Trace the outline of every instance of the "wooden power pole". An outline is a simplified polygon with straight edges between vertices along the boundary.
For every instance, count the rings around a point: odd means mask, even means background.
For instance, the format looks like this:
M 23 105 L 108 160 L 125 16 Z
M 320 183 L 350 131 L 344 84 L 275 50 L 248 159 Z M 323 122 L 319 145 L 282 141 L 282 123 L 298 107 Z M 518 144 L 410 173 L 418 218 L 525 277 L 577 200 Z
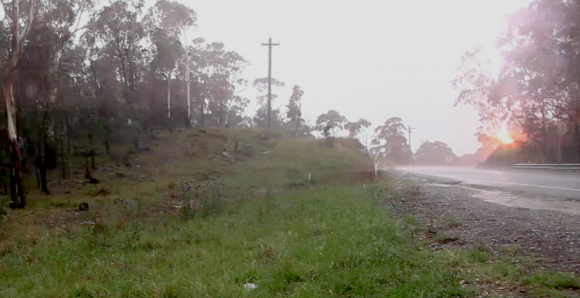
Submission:
M 275 44 L 272 43 L 272 39 L 270 36 L 268 44 L 264 44 L 263 42 L 262 46 L 268 46 L 269 48 L 269 53 L 268 84 L 268 111 L 267 115 L 268 119 L 268 129 L 271 129 L 271 83 L 272 75 L 271 77 L 272 67 L 272 46 L 277 46 L 281 45 L 279 43 Z

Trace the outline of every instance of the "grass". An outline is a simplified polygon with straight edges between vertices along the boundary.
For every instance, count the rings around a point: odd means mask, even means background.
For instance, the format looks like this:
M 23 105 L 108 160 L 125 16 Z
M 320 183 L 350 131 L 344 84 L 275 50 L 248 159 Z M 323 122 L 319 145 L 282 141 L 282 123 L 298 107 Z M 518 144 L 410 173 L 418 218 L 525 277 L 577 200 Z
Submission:
M 509 285 L 511 292 L 521 288 L 531 297 L 563 297 L 579 287 L 578 278 L 568 274 L 544 271 L 531 274 L 524 268 L 493 257 L 484 249 L 433 252 L 414 238 L 417 221 L 411 218 L 396 222 L 381 206 L 387 184 L 372 182 L 360 172 L 372 168 L 371 161 L 363 156 L 346 140 L 337 140 L 335 148 L 326 148 L 319 140 L 291 138 L 278 133 L 268 133 L 252 130 L 209 130 L 157 134 L 158 144 L 152 151 L 134 156 L 131 162 L 140 168 L 96 172 L 102 180 L 101 186 L 67 184 L 50 197 L 35 195 L 29 210 L 9 212 L 0 232 L 0 297 L 472 297 L 486 291 L 502 294 Z M 90 202 L 90 212 L 75 213 L 70 211 L 82 201 Z M 461 226 L 460 220 L 450 217 L 443 219 L 446 226 Z M 258 286 L 253 291 L 243 288 L 248 282 Z M 231 154 L 231 159 L 220 155 L 224 148 Z M 308 174 L 312 174 L 313 181 L 308 181 Z M 420 195 L 418 188 L 412 195 Z
M 444 264 L 436 261 L 431 254 L 411 246 L 406 238 L 398 233 L 394 222 L 370 204 L 376 193 L 357 187 L 324 188 L 293 191 L 272 198 L 228 208 L 223 215 L 185 222 L 174 217 L 155 223 L 143 223 L 121 230 L 109 225 L 97 232 L 95 227 L 85 229 L 78 239 L 70 239 L 63 235 L 43 238 L 32 248 L 21 248 L 4 256 L 0 288 L 8 289 L 0 293 L 2 297 L 125 297 L 129 296 L 150 297 L 263 297 L 285 296 L 306 297 L 367 297 L 371 296 L 392 297 L 447 297 L 468 295 L 471 291 L 461 287 L 455 272 L 444 269 Z M 244 283 L 255 283 L 259 288 L 250 292 L 243 288 Z
M 464 222 L 460 219 L 456 217 L 452 216 L 442 216 L 444 217 L 440 218 L 441 224 L 444 228 L 453 228 L 460 227 L 463 223 Z
M 454 268 L 460 272 L 460 276 L 464 284 L 478 288 L 480 293 L 488 292 L 490 297 L 554 297 L 561 298 L 578 296 L 577 292 L 580 288 L 580 279 L 572 274 L 560 272 L 550 269 L 533 270 L 538 265 L 532 260 L 524 260 L 527 258 L 499 257 L 491 255 L 477 247 L 472 249 L 462 250 L 444 250 L 436 253 L 438 259 L 449 267 Z

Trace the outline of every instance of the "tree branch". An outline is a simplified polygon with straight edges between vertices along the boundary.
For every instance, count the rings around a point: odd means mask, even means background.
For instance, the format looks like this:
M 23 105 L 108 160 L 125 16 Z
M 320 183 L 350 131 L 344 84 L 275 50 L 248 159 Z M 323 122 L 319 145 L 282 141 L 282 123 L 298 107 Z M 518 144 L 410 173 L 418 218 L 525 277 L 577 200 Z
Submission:
M 31 27 L 34 20 L 34 1 L 36 0 L 31 0 L 30 2 L 30 6 L 29 15 L 24 29 L 20 34 L 18 37 L 18 41 L 17 42 L 21 44 L 26 37 L 29 32 Z
M 76 25 L 74 30 L 72 31 L 71 36 L 73 36 L 79 31 L 88 27 L 87 25 L 83 26 L 84 27 L 79 27 L 81 18 L 85 11 L 85 5 L 83 4 L 79 4 L 79 7 L 76 14 L 78 17 Z

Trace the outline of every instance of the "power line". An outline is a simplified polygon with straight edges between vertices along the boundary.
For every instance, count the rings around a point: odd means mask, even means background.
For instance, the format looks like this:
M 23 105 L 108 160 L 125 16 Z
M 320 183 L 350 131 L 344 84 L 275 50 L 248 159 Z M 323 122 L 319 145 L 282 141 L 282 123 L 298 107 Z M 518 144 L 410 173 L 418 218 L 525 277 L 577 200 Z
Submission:
M 269 41 L 267 44 L 262 43 L 262 46 L 268 46 L 269 48 L 269 58 L 268 79 L 268 111 L 267 115 L 268 119 L 267 124 L 268 122 L 268 129 L 271 129 L 271 81 L 272 75 L 271 77 L 272 67 L 272 46 L 277 46 L 281 45 L 279 43 L 275 44 L 272 43 L 272 39 L 270 36 Z

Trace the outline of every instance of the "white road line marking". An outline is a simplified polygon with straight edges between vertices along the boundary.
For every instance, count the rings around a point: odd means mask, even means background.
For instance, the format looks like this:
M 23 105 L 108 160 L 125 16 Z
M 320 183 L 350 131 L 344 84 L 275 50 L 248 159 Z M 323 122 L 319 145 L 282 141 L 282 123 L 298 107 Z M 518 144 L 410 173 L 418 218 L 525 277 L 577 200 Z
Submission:
M 542 188 L 569 191 L 580 192 L 580 189 L 575 189 L 558 187 L 546 186 L 527 184 L 508 182 L 499 181 L 491 180 L 480 179 L 464 178 L 452 176 L 442 175 L 427 174 L 425 173 L 409 171 L 409 172 L 424 175 L 436 177 L 439 177 L 451 179 L 458 180 L 460 179 L 466 181 L 477 181 L 504 184 L 529 187 Z

